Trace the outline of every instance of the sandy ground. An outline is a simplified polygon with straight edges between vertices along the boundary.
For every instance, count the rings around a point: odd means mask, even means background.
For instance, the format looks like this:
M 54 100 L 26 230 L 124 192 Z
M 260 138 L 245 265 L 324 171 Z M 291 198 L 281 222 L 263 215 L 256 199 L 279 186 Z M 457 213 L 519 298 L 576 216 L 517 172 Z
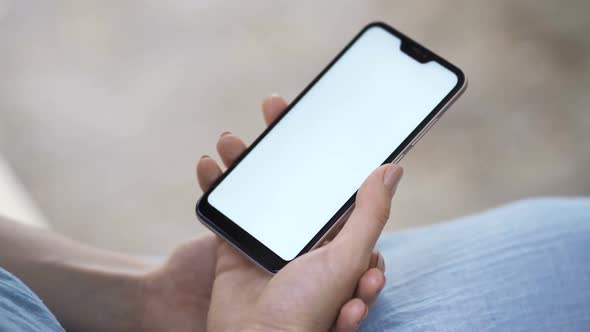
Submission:
M 393 230 L 441 221 L 524 197 L 542 195 L 590 195 L 590 37 L 590 2 L 584 1 L 263 1 L 157 0 L 137 1 L 56 1 L 0 0 L 0 151 L 11 164 L 55 229 L 75 238 L 107 248 L 147 254 L 165 253 L 180 241 L 203 231 L 194 217 L 193 206 L 200 193 L 194 182 L 194 163 L 202 153 L 214 154 L 214 143 L 221 132 L 228 129 L 251 142 L 264 127 L 258 110 L 262 96 L 275 92 L 292 99 L 364 24 L 381 19 L 418 39 L 464 69 L 471 82 L 467 93 L 403 161 L 407 173 L 398 191 L 389 228 Z

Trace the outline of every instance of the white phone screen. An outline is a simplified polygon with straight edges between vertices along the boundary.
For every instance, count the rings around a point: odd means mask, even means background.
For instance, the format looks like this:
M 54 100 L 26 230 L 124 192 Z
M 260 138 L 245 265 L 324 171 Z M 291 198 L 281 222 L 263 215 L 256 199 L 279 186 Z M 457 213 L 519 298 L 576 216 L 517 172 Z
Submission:
M 372 27 L 365 32 L 211 193 L 208 200 L 210 204 L 283 259 L 292 260 L 300 252 L 358 189 L 366 177 L 394 151 L 457 84 L 458 78 L 453 72 L 434 61 L 422 64 L 400 50 L 400 39 L 379 27 Z

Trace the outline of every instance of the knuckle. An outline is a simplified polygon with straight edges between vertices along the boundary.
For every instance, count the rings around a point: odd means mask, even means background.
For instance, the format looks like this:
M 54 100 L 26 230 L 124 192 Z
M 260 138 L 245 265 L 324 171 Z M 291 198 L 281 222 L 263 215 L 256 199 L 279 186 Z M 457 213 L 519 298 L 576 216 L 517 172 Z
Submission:
M 366 220 L 372 223 L 376 223 L 382 229 L 387 223 L 389 219 L 390 215 L 390 211 L 389 207 L 384 204 L 375 205 L 370 207 L 365 207 L 363 215 L 371 220 Z

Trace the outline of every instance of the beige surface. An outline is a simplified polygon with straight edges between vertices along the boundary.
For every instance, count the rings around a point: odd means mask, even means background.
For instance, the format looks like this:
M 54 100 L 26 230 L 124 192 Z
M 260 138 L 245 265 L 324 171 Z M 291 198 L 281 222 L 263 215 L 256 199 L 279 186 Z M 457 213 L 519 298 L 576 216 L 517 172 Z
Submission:
M 0 217 L 4 217 L 24 224 L 42 227 L 47 226 L 44 216 L 42 215 L 22 184 L 5 160 L 0 155 Z
M 406 174 L 394 206 L 391 228 L 431 223 L 530 195 L 573 195 L 590 193 L 590 116 L 588 110 L 590 83 L 590 3 L 583 1 L 290 1 L 237 1 L 231 2 L 193 0 L 145 1 L 56 1 L 0 0 L 0 149 L 56 229 L 79 239 L 105 247 L 152 254 L 165 252 L 180 241 L 202 230 L 194 218 L 193 205 L 200 193 L 194 185 L 193 164 L 201 153 L 213 153 L 217 134 L 228 129 L 251 141 L 263 128 L 258 106 L 262 97 L 274 91 L 293 98 L 365 23 L 377 19 L 389 22 L 463 67 L 470 79 L 469 91 L 405 159 Z

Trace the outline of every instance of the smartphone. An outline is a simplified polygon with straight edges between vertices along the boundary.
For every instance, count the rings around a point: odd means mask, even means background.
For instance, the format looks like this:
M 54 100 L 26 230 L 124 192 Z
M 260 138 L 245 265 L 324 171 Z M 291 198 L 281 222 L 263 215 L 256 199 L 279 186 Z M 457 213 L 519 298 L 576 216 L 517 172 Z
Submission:
M 461 70 L 418 43 L 384 23 L 378 22 L 366 25 L 288 107 L 285 113 L 264 131 L 243 154 L 200 199 L 196 206 L 196 213 L 201 222 L 267 271 L 275 273 L 292 260 L 320 245 L 329 236 L 341 227 L 352 210 L 357 190 L 368 175 L 381 164 L 398 162 L 434 124 L 466 88 L 466 78 Z

